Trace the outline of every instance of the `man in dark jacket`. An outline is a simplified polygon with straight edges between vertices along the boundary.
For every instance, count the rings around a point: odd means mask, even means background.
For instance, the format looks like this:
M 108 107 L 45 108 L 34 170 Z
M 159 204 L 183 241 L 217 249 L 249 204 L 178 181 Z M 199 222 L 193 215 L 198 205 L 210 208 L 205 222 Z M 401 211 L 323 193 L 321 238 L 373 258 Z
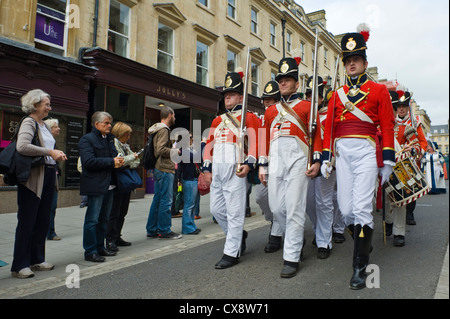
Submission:
M 114 169 L 123 166 L 123 157 L 117 157 L 118 154 L 114 145 L 114 137 L 110 132 L 113 119 L 109 113 L 105 112 L 95 112 L 92 117 L 93 126 L 91 132 L 83 136 L 79 142 L 79 150 L 82 166 L 82 170 L 80 190 L 80 195 L 88 195 L 88 206 L 85 217 L 83 233 L 83 244 L 85 260 L 95 262 L 102 262 L 106 259 L 102 256 L 112 256 L 116 254 L 107 250 L 104 245 L 106 231 L 112 204 L 115 185 L 115 178 Z

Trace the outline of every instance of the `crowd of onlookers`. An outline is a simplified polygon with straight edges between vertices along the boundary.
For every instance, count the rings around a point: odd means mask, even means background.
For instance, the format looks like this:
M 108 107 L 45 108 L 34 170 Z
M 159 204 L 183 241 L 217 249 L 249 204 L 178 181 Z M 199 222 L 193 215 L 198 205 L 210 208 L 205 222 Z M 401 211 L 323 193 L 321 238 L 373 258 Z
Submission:
M 54 138 L 60 133 L 58 120 L 49 118 L 51 96 L 39 89 L 28 91 L 21 99 L 23 111 L 26 115 L 19 125 L 15 138 L 17 142 L 17 153 L 40 161 L 28 168 L 26 181 L 18 184 L 18 218 L 11 271 L 14 277 L 27 278 L 34 276 L 33 270 L 52 270 L 54 265 L 45 261 L 45 240 L 61 240 L 55 229 L 55 214 L 58 197 L 58 178 L 60 174 L 59 162 L 67 160 L 65 153 L 57 149 Z M 118 122 L 112 125 L 113 119 L 108 112 L 95 112 L 91 117 L 92 129 L 80 139 L 78 169 L 81 173 L 80 186 L 81 202 L 80 207 L 87 207 L 83 228 L 83 244 L 85 261 L 104 262 L 106 256 L 115 256 L 120 246 L 132 245 L 120 236 L 128 210 L 132 189 L 120 187 L 124 183 L 121 176 L 128 176 L 127 170 L 135 170 L 141 163 L 140 154 L 132 151 L 128 143 L 132 133 L 132 127 L 124 122 Z M 195 235 L 201 231 L 195 224 L 195 219 L 199 219 L 199 206 L 200 196 L 197 185 L 197 178 L 200 173 L 199 165 L 192 160 L 200 150 L 193 149 L 192 135 L 184 137 L 190 141 L 189 146 L 182 149 L 174 147 L 170 137 L 170 128 L 175 122 L 175 114 L 172 108 L 164 107 L 161 111 L 161 121 L 150 127 L 148 131 L 153 141 L 156 163 L 152 173 L 155 179 L 153 200 L 150 209 L 146 226 L 147 237 L 167 239 L 177 239 L 183 236 L 171 230 L 172 211 L 182 216 L 182 234 Z M 183 187 L 182 213 L 178 213 L 181 208 L 172 205 L 178 187 Z M 182 158 L 189 159 L 176 164 L 171 159 L 172 155 L 182 156 L 182 152 L 186 152 Z

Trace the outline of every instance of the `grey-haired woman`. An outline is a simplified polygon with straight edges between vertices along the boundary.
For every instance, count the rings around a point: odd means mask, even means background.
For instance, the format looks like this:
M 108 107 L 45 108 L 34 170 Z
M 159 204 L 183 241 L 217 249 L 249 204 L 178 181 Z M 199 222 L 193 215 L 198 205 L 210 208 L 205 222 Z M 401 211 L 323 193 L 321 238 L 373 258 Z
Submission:
M 18 221 L 15 238 L 13 262 L 11 268 L 12 276 L 19 278 L 27 278 L 35 276 L 32 270 L 52 270 L 55 266 L 45 261 L 45 241 L 49 225 L 50 211 L 56 179 L 56 162 L 68 159 L 63 151 L 54 149 L 55 141 L 49 129 L 43 121 L 51 110 L 49 94 L 39 89 L 28 91 L 21 99 L 22 111 L 28 115 L 22 122 L 18 132 L 16 151 L 25 156 L 45 156 L 45 165 L 30 168 L 30 174 L 27 181 L 18 185 L 17 195 L 18 209 Z M 41 147 L 32 144 L 32 143 L 37 128 Z

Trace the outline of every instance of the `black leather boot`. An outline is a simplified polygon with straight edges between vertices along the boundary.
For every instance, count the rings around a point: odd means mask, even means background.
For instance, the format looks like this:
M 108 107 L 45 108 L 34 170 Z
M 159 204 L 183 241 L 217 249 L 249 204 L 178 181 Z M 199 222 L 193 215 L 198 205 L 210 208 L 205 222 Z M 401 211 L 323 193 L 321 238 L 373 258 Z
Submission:
M 269 239 L 268 242 L 265 247 L 264 250 L 266 253 L 272 253 L 277 251 L 281 248 L 282 238 L 281 236 L 275 236 L 269 235 Z
M 246 249 L 246 239 L 248 236 L 248 232 L 244 230 L 243 229 L 243 234 L 242 238 L 240 254 L 239 256 L 241 256 L 245 253 Z
M 215 268 L 216 269 L 224 269 L 229 268 L 237 264 L 239 260 L 237 257 L 232 257 L 225 254 L 224 254 L 220 261 L 216 263 Z
M 350 289 L 358 290 L 366 287 L 365 282 L 367 277 L 365 272 L 367 266 L 369 262 L 369 256 L 372 248 L 371 244 L 373 235 L 373 229 L 367 226 L 361 227 L 361 225 L 356 225 L 354 228 L 354 243 L 353 266 L 353 275 L 350 281 Z

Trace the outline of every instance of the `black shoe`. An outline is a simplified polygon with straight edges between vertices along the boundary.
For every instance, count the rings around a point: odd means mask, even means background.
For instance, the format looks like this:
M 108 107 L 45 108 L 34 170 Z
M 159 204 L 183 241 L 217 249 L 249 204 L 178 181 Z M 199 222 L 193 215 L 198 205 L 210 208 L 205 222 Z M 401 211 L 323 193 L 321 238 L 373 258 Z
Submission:
M 159 238 L 159 234 L 157 233 L 153 234 L 147 234 L 146 237 L 151 238 Z
M 235 265 L 239 262 L 239 260 L 238 258 L 229 256 L 224 254 L 222 258 L 219 262 L 216 263 L 215 268 L 216 269 L 224 269 L 229 268 Z
M 336 243 L 341 243 L 345 242 L 346 239 L 345 238 L 343 234 L 339 233 L 333 233 L 333 242 Z
M 268 253 L 272 253 L 278 251 L 281 247 L 282 237 L 280 236 L 275 236 L 269 235 L 269 240 L 264 249 L 265 252 Z
M 319 249 L 318 247 L 317 258 L 320 259 L 325 259 L 329 257 L 330 256 L 331 248 L 330 250 L 327 246 L 327 248 L 320 247 Z
M 106 249 L 112 252 L 116 252 L 120 250 L 118 249 L 117 245 L 113 242 L 107 242 L 106 245 Z
M 201 229 L 197 228 L 196 230 L 192 232 L 187 234 L 188 235 L 196 235 L 200 233 Z
M 387 223 L 385 224 L 386 226 L 386 236 L 388 236 L 392 235 L 393 225 L 393 223 Z
M 85 260 L 87 261 L 96 262 L 104 262 L 105 260 L 106 259 L 98 254 L 95 253 L 90 255 L 85 256 Z
M 109 257 L 112 256 L 116 256 L 117 252 L 111 251 L 107 249 L 104 249 L 100 251 L 99 254 L 101 256 L 105 256 Z
M 178 234 L 174 232 L 169 232 L 171 233 L 164 234 L 160 234 L 159 237 L 161 239 L 171 239 L 173 240 L 182 238 L 182 235 L 180 234 Z
M 115 246 L 130 246 L 133 244 L 130 242 L 128 242 L 122 239 L 123 238 L 118 238 L 120 239 L 116 240 L 115 244 L 117 245 Z
M 298 262 L 292 262 L 284 261 L 284 264 L 281 272 L 280 275 L 283 278 L 291 278 L 295 276 L 296 276 L 297 272 L 298 272 L 299 264 Z
M 406 219 L 406 224 L 409 225 L 416 225 L 416 223 L 415 219 Z
M 401 235 L 394 235 L 394 239 L 393 244 L 395 246 L 400 247 L 405 245 L 405 237 Z

